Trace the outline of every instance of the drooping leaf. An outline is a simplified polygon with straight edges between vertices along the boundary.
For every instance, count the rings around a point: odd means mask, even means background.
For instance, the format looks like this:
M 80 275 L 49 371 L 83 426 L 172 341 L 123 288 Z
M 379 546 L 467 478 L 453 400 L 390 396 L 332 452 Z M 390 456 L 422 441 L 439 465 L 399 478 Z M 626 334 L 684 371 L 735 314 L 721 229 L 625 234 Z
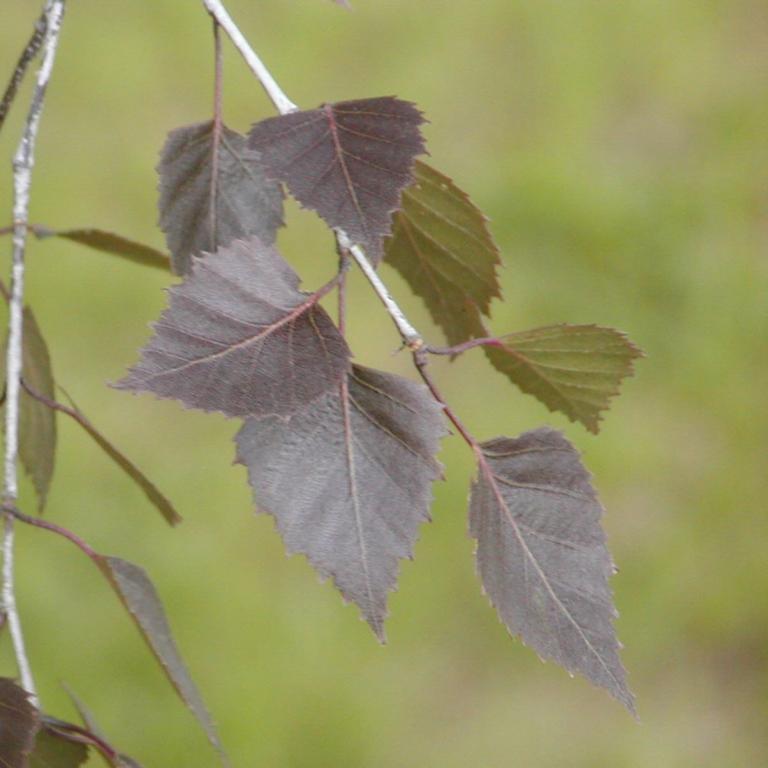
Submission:
M 70 402 L 70 408 L 68 412 L 94 441 L 141 489 L 152 504 L 162 515 L 169 524 L 174 525 L 180 523 L 183 519 L 169 500 L 146 476 L 143 472 L 98 430 L 67 395 Z
M 206 252 L 213 252 L 237 239 L 244 239 L 254 234 L 268 246 L 274 242 L 277 230 L 283 223 L 283 197 L 279 185 L 265 177 L 258 153 L 247 146 L 245 138 L 223 125 L 219 141 L 215 139 L 213 121 L 175 129 L 170 133 L 162 150 L 158 170 L 160 177 L 160 226 L 166 234 L 175 273 L 183 275 L 191 269 L 191 257 Z
M 500 263 L 499 252 L 487 228 L 487 220 L 466 194 L 448 178 L 418 159 L 413 166 L 414 183 L 403 191 L 401 209 L 394 214 L 393 236 L 385 242 L 385 261 L 397 269 L 415 293 L 423 298 L 434 320 L 444 331 L 450 346 L 485 334 L 478 313 L 488 315 L 492 298 L 501 296 L 496 271 Z
M 29 763 L 29 768 L 78 768 L 86 762 L 89 756 L 86 744 L 74 737 L 43 722 L 43 726 L 37 735 Z
M 63 238 L 91 248 L 101 252 L 120 257 L 141 265 L 157 268 L 166 272 L 170 270 L 170 261 L 168 255 L 154 248 L 110 232 L 94 228 L 61 230 L 54 230 L 37 226 L 31 229 L 39 239 L 43 239 L 51 237 Z
M 7 678 L 0 678 L 0 765 L 4 768 L 28 768 L 28 761 L 40 724 L 38 711 L 29 700 L 27 692 L 12 680 Z
M 593 325 L 556 325 L 529 330 L 500 337 L 503 346 L 485 346 L 485 351 L 492 364 L 523 391 L 536 397 L 550 409 L 560 411 L 574 421 L 579 421 L 590 431 L 597 433 L 602 410 L 608 409 L 610 398 L 618 394 L 621 381 L 633 372 L 633 361 L 644 353 L 632 344 L 624 334 L 616 330 Z
M 343 229 L 353 241 L 363 246 L 372 260 L 378 261 L 382 254 L 382 238 L 391 232 L 391 213 L 399 207 L 402 191 L 412 180 L 411 168 L 415 157 L 425 151 L 419 128 L 424 118 L 413 104 L 390 96 L 324 105 L 314 110 L 296 112 L 264 120 L 254 126 L 249 135 L 249 146 L 259 150 L 268 173 L 286 184 L 292 195 L 304 206 L 316 211 L 331 227 Z
M 419 524 L 429 519 L 430 485 L 442 471 L 434 456 L 444 430 L 439 406 L 424 387 L 403 378 L 354 365 L 347 381 L 336 392 L 330 393 L 290 418 L 248 419 L 237 436 L 237 460 L 246 466 L 258 508 L 273 515 L 288 551 L 304 553 L 323 578 L 332 577 L 345 599 L 355 602 L 380 640 L 384 641 L 387 593 L 395 587 L 399 560 L 411 556 Z
M 235 242 L 216 254 L 195 260 L 194 270 L 181 285 L 170 288 L 170 305 L 155 326 L 155 334 L 143 351 L 141 359 L 116 386 L 136 391 L 149 391 L 161 397 L 174 398 L 191 407 L 236 416 L 289 415 L 340 384 L 348 368 L 349 352 L 345 342 L 317 300 L 319 296 L 300 293 L 298 276 L 276 251 L 254 239 Z
M 39 510 L 44 509 L 54 470 L 57 433 L 55 412 L 22 389 L 19 404 L 19 454 L 23 467 L 31 479 L 37 495 Z M 22 378 L 32 389 L 53 400 L 55 387 L 50 357 L 47 346 L 31 309 L 26 307 L 24 311 L 22 341 Z M 0 380 L 5 387 L 7 339 L 0 350 Z
M 177 648 L 162 604 L 155 588 L 144 570 L 129 562 L 117 557 L 97 555 L 95 561 L 123 603 L 178 694 L 200 723 L 213 746 L 223 755 L 223 750 L 213 722 Z
M 612 621 L 616 614 L 608 581 L 614 570 L 600 522 L 603 510 L 576 450 L 560 432 L 542 427 L 515 438 L 497 438 L 483 443 L 477 478 L 473 483 L 470 501 L 470 533 L 477 541 L 477 568 L 487 595 L 511 633 L 518 635 L 544 659 L 552 659 L 572 673 L 577 672 L 608 691 L 634 713 L 634 701 L 627 686 Z

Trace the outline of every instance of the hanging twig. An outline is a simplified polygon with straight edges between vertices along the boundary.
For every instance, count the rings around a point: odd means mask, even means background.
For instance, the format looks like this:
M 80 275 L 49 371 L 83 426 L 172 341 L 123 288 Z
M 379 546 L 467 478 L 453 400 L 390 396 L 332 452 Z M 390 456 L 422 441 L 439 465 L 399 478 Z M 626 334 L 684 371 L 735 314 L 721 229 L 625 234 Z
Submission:
M 22 137 L 13 160 L 14 196 L 13 215 L 14 219 L 13 250 L 7 355 L 3 505 L 14 504 L 18 496 L 17 464 L 19 436 L 19 402 L 22 365 L 22 349 L 24 286 L 24 258 L 28 230 L 29 198 L 35 147 L 45 95 L 55 59 L 64 8 L 64 0 L 47 0 L 44 7 L 45 31 L 43 43 L 43 57 Z M 14 537 L 13 516 L 5 515 L 3 548 L 2 599 L 12 640 L 21 683 L 37 706 L 37 699 L 33 677 L 25 648 L 20 620 L 15 601 L 13 552 Z
M 47 27 L 47 17 L 45 9 L 34 25 L 33 32 L 19 59 L 0 102 L 0 130 L 1 130 L 17 92 L 29 66 L 41 48 Z

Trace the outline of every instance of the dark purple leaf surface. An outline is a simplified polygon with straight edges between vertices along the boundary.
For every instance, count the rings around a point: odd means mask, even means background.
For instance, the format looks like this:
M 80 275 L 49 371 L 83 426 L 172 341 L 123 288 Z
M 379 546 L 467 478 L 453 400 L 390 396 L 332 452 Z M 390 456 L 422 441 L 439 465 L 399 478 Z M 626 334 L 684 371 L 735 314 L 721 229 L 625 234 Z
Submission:
M 195 261 L 194 270 L 181 285 L 170 288 L 170 305 L 155 325 L 153 338 L 144 348 L 141 359 L 116 386 L 124 389 L 152 392 L 161 397 L 177 399 L 189 407 L 236 416 L 289 415 L 340 384 L 348 370 L 349 349 L 325 311 L 317 304 L 316 297 L 298 291 L 298 276 L 276 251 L 254 239 L 235 242 L 217 253 Z
M 174 641 L 162 603 L 153 584 L 143 569 L 121 558 L 99 555 L 96 559 L 97 564 L 123 603 L 161 665 L 172 685 L 200 723 L 213 746 L 221 753 L 222 749 L 214 724 L 191 677 Z
M 191 268 L 191 257 L 204 252 L 212 252 L 238 239 L 254 235 L 267 245 L 274 243 L 277 230 L 283 223 L 283 198 L 279 185 L 265 177 L 258 153 L 246 145 L 246 138 L 223 125 L 217 151 L 214 150 L 214 131 L 212 121 L 176 129 L 169 134 L 161 155 L 158 170 L 160 177 L 160 224 L 167 237 L 174 270 L 178 274 L 186 274 Z
M 511 633 L 518 635 L 544 659 L 552 659 L 572 673 L 578 672 L 608 691 L 634 713 L 634 700 L 627 686 L 612 621 L 616 614 L 608 581 L 614 570 L 600 522 L 603 510 L 576 450 L 560 432 L 542 427 L 514 439 L 503 437 L 483 443 L 477 478 L 472 487 L 470 502 L 470 533 L 477 541 L 477 568 L 487 595 Z
M 30 702 L 27 692 L 13 681 L 7 678 L 0 678 L 0 767 L 5 768 L 28 768 L 28 761 L 40 724 L 38 711 Z
M 496 271 L 500 263 L 499 252 L 488 230 L 487 220 L 466 194 L 448 178 L 418 159 L 414 165 L 414 183 L 403 192 L 401 209 L 394 216 L 393 235 L 385 242 L 385 260 L 401 274 L 415 293 L 423 298 L 434 321 L 443 329 L 451 346 L 473 338 L 486 335 L 480 316 L 489 314 L 491 300 L 501 295 Z
M 485 346 L 485 351 L 492 364 L 523 391 L 536 397 L 550 409 L 562 412 L 573 421 L 579 421 L 590 431 L 597 433 L 602 412 L 608 408 L 611 398 L 618 394 L 622 380 L 633 373 L 633 361 L 643 355 L 642 351 L 632 344 L 624 334 L 614 329 L 591 325 L 556 325 L 519 332 L 500 337 L 503 346 Z
M 257 507 L 273 515 L 289 553 L 303 552 L 323 578 L 331 576 L 344 597 L 356 603 L 379 639 L 384 640 L 387 594 L 397 584 L 398 560 L 411 556 L 419 524 L 429 519 L 432 482 L 439 477 L 442 469 L 434 457 L 444 430 L 440 408 L 423 385 L 389 374 L 354 365 L 347 383 L 288 419 L 248 419 L 236 438 L 238 461 L 247 467 Z
M 391 232 L 391 214 L 399 207 L 402 190 L 412 182 L 411 170 L 415 156 L 426 152 L 419 128 L 424 118 L 413 104 L 389 96 L 324 105 L 317 109 L 291 113 L 256 123 L 249 134 L 249 145 L 259 151 L 269 174 L 286 184 L 292 195 L 304 206 L 316 211 L 331 227 L 344 229 L 353 241 L 363 246 L 374 262 L 382 257 L 382 238 Z

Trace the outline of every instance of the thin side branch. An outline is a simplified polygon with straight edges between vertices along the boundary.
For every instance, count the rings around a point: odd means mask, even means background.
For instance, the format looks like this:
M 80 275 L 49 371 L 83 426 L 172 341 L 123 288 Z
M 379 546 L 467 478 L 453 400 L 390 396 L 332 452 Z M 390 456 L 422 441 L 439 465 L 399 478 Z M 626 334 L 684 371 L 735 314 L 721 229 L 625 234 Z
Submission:
M 18 496 L 17 464 L 19 441 L 19 402 L 22 365 L 22 345 L 24 290 L 24 260 L 28 230 L 29 198 L 36 141 L 46 92 L 55 60 L 64 9 L 64 0 L 48 0 L 44 6 L 45 32 L 43 43 L 43 57 L 21 141 L 14 158 L 14 219 L 13 250 L 7 355 L 3 505 L 14 504 Z M 22 686 L 27 690 L 34 704 L 38 705 L 34 682 L 24 643 L 20 619 L 15 602 L 13 547 L 14 541 L 13 516 L 6 514 L 4 528 L 2 602 L 7 617 Z
M 30 64 L 38 53 L 44 40 L 47 27 L 47 17 L 45 9 L 34 25 L 34 30 L 19 59 L 0 102 L 0 131 L 3 125 L 23 79 Z

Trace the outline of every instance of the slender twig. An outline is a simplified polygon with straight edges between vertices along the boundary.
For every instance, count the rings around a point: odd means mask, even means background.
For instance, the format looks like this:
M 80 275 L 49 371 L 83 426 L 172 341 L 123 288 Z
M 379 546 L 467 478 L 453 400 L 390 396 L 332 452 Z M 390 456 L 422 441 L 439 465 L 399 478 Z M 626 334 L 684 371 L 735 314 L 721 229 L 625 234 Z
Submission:
M 427 348 L 413 351 L 413 357 L 414 363 L 420 375 L 436 401 L 442 405 L 446 416 L 456 428 L 460 435 L 476 454 L 480 454 L 481 452 L 478 441 L 474 438 L 466 427 L 445 400 L 428 370 Z
M 3 505 L 14 503 L 18 496 L 17 464 L 19 433 L 19 402 L 22 361 L 24 262 L 28 224 L 29 198 L 35 147 L 45 95 L 55 59 L 64 8 L 64 0 L 46 0 L 43 13 L 45 18 L 45 32 L 43 44 L 43 56 L 22 137 L 14 158 L 14 224 L 12 269 L 6 373 L 5 443 Z M 15 600 L 13 548 L 14 542 L 13 516 L 6 514 L 4 527 L 2 601 L 7 616 L 21 683 L 36 706 L 37 700 L 34 682 L 24 643 L 20 619 Z
M 45 9 L 36 22 L 31 36 L 20 56 L 0 102 L 0 131 L 6 118 L 30 63 L 34 60 L 42 45 L 47 27 L 47 17 Z
M 444 347 L 427 346 L 425 349 L 428 353 L 436 355 L 453 356 L 457 355 L 479 346 L 485 346 L 504 347 L 503 342 L 497 337 L 487 336 L 489 337 L 476 338 L 454 346 Z
M 210 233 L 211 240 L 210 244 L 211 252 L 216 250 L 218 241 L 217 210 L 218 206 L 219 166 L 219 149 L 222 136 L 222 108 L 223 86 L 223 60 L 220 30 L 220 26 L 214 17 L 212 21 L 213 25 L 214 45 L 214 111 L 211 149 L 211 181 L 209 213 Z
M 254 73 L 277 110 L 282 114 L 298 110 L 297 105 L 292 102 L 282 90 L 238 28 L 220 0 L 202 0 L 205 7 L 211 15 L 227 34 L 250 68 Z
M 120 754 L 107 742 L 99 735 L 88 729 L 47 716 L 42 719 L 47 729 L 54 732 L 62 738 L 71 742 L 84 744 L 95 748 L 112 764 L 120 765 L 125 763 L 116 762 L 120 760 Z
M 95 561 L 98 557 L 98 553 L 82 539 L 71 531 L 46 519 L 40 517 L 30 516 L 20 511 L 16 505 L 5 501 L 2 505 L 2 511 L 9 517 L 20 521 L 31 526 L 40 528 L 54 533 L 68 540 L 74 544 L 85 554 L 91 559 Z
M 341 248 L 349 252 L 356 262 L 386 309 L 398 330 L 405 345 L 413 351 L 421 348 L 425 345 L 422 336 L 409 321 L 368 259 L 363 249 L 358 244 L 353 244 L 347 234 L 341 230 L 335 230 L 337 240 Z

